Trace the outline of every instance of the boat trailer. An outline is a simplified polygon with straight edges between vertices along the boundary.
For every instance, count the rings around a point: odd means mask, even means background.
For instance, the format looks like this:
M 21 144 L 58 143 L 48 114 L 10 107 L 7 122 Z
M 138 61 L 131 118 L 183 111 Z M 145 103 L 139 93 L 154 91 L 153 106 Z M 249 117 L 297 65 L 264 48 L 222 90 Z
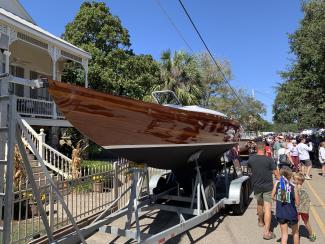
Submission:
M 234 214 L 242 214 L 249 202 L 249 197 L 251 193 L 251 184 L 249 176 L 244 175 L 230 181 L 228 169 L 225 162 L 223 172 L 215 173 L 211 179 L 205 179 L 204 174 L 200 172 L 200 167 L 197 162 L 200 155 L 200 151 L 189 157 L 189 162 L 195 162 L 196 177 L 192 187 L 192 192 L 191 196 L 183 196 L 181 188 L 177 185 L 169 184 L 169 182 L 173 182 L 175 177 L 172 172 L 167 172 L 152 176 L 149 182 L 149 175 L 147 167 L 135 167 L 129 170 L 132 175 L 132 184 L 120 197 L 116 199 L 89 225 L 80 229 L 85 238 L 89 237 L 97 231 L 107 233 L 117 237 L 123 236 L 134 240 L 138 243 L 162 243 L 208 220 L 226 206 L 230 206 Z M 156 234 L 151 234 L 143 233 L 140 229 L 140 217 L 143 211 L 151 211 L 154 210 L 162 210 L 176 213 L 179 218 L 179 223 L 171 227 Z M 130 191 L 130 199 L 127 205 L 114 213 L 109 214 L 112 207 L 116 205 L 119 199 Z M 79 243 L 79 238 L 77 233 L 71 233 L 56 241 L 56 243 Z M 122 217 L 126 217 L 125 228 L 120 228 L 112 225 L 114 221 Z M 217 194 L 217 185 L 222 186 L 224 192 Z M 142 188 L 148 189 L 146 194 L 142 194 Z M 131 228 L 132 224 L 134 218 L 135 228 Z M 162 190 L 166 185 L 170 187 L 166 190 Z

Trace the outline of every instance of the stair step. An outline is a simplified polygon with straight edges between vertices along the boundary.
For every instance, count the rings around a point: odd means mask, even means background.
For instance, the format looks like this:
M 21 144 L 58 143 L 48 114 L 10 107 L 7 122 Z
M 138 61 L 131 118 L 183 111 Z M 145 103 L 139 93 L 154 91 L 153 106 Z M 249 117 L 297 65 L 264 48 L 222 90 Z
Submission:
M 0 165 L 6 165 L 7 163 L 7 161 L 5 160 L 0 160 Z
M 32 161 L 31 163 L 30 161 L 30 165 L 33 167 L 35 167 L 39 166 L 40 167 L 38 163 L 38 161 Z
M 9 96 L 0 96 L 0 101 L 8 101 L 9 100 Z
M 33 173 L 37 173 L 42 172 L 42 167 L 40 166 L 32 166 L 32 169 Z
M 28 154 L 27 156 L 29 160 L 35 160 L 35 156 L 32 154 Z
M 7 132 L 8 131 L 8 127 L 0 127 L 0 132 Z
M 4 192 L 0 192 L 0 197 L 4 197 L 5 195 L 5 193 Z

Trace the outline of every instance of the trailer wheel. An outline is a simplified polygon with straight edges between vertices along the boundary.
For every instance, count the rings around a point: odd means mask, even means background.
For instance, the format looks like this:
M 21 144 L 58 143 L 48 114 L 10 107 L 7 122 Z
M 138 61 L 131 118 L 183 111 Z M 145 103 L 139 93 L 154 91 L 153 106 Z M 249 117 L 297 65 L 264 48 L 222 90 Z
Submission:
M 204 189 L 205 197 L 206 195 L 207 204 L 209 209 L 215 204 L 216 198 L 216 187 L 213 181 L 212 180 L 208 180 L 205 185 Z
M 242 188 L 243 188 L 244 196 L 244 200 L 243 198 L 244 202 L 244 206 L 247 206 L 249 202 L 249 187 L 247 182 L 244 182 Z
M 245 188 L 245 197 L 246 195 L 245 200 L 245 206 L 249 205 L 250 199 L 251 190 L 251 186 L 249 181 L 246 181 Z
M 232 207 L 233 213 L 236 215 L 242 215 L 244 213 L 245 209 L 244 198 L 244 194 L 245 194 L 243 186 L 242 186 L 240 194 L 240 200 L 239 204 L 234 204 Z

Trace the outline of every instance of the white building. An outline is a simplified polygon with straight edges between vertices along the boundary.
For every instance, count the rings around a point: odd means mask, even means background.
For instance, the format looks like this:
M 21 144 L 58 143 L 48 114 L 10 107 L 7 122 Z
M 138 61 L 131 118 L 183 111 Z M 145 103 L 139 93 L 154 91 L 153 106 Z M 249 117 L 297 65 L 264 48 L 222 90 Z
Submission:
M 9 38 L 9 49 L 0 54 L 0 73 L 9 73 L 14 76 L 30 80 L 36 79 L 42 77 L 47 77 L 61 81 L 61 77 L 65 62 L 75 62 L 81 65 L 85 71 L 85 86 L 88 87 L 88 60 L 92 57 L 89 53 L 71 44 L 43 29 L 37 25 L 18 0 L 0 0 L 0 34 L 5 35 Z M 50 98 L 46 88 L 37 89 L 33 89 L 25 85 L 23 83 L 11 83 L 7 86 L 9 94 L 14 94 L 18 96 L 17 105 L 17 110 L 20 115 L 26 117 L 26 121 L 32 126 L 39 129 L 41 127 L 45 129 L 53 145 L 58 142 L 58 127 L 64 127 L 71 126 L 57 110 L 56 106 Z M 7 87 L 2 83 L 2 94 Z

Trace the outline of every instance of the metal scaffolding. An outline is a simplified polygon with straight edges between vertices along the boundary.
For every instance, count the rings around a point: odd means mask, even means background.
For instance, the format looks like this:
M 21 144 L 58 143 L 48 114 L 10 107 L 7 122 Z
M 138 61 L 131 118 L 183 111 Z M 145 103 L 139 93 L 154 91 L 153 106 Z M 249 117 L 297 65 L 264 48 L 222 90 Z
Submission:
M 31 165 L 28 159 L 24 143 L 21 138 L 22 132 L 26 135 L 28 143 L 31 146 L 39 164 L 46 177 L 67 215 L 77 234 L 79 239 L 82 243 L 86 243 L 84 238 L 66 204 L 63 197 L 49 173 L 43 161 L 43 160 L 28 134 L 20 116 L 16 112 L 16 96 L 12 95 L 8 95 L 8 86 L 9 82 L 17 83 L 19 78 L 4 75 L 0 81 L 1 86 L 0 95 L 0 221 L 3 217 L 3 222 L 0 222 L 0 243 L 11 243 L 11 235 L 13 199 L 13 190 L 14 158 L 13 160 L 15 144 L 17 144 L 23 160 L 23 165 L 37 203 L 37 206 L 40 212 L 41 218 L 45 228 L 49 243 L 54 243 L 53 234 L 50 228 L 48 219 L 42 203 L 40 193 L 34 178 Z M 30 85 L 33 87 L 41 87 L 42 82 L 32 81 Z

